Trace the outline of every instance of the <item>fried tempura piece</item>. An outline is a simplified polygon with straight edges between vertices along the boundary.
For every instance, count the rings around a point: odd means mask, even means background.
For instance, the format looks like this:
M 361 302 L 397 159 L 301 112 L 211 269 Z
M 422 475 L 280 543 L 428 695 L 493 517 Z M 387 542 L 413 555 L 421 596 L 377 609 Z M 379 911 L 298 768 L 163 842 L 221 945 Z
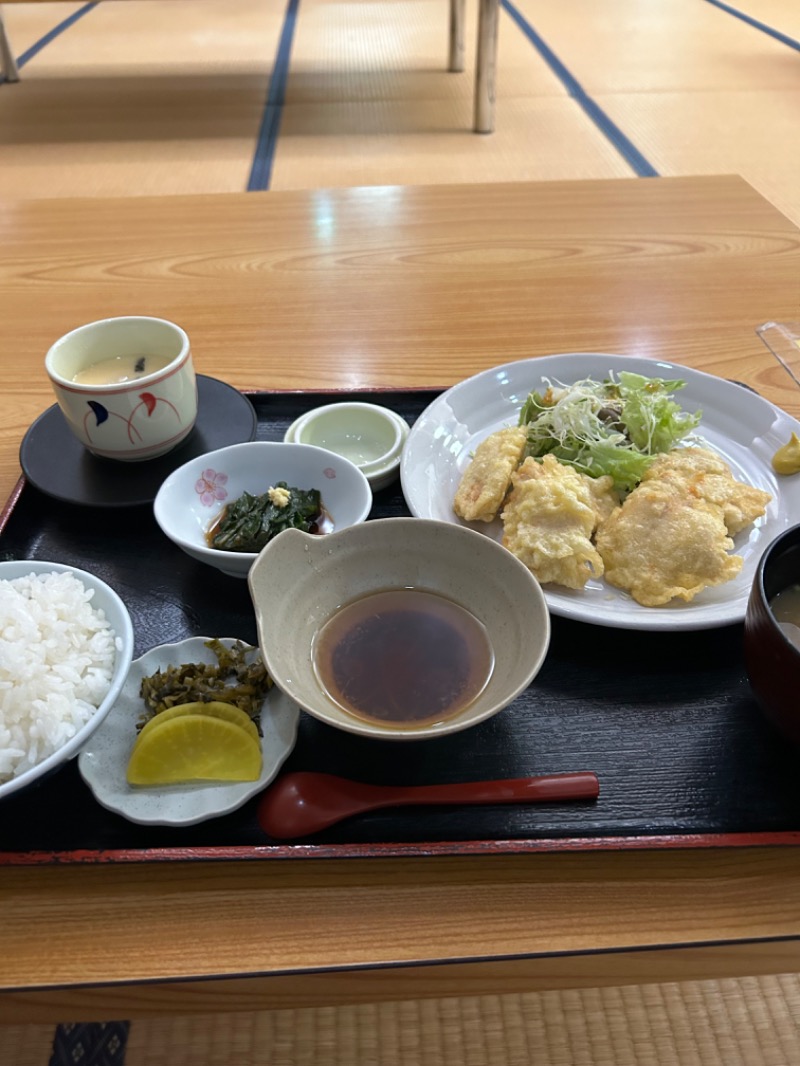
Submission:
M 511 427 L 494 432 L 476 448 L 474 456 L 463 475 L 454 500 L 454 512 L 465 521 L 492 521 L 497 515 L 501 508 L 510 484 L 512 474 L 521 461 L 526 442 L 526 429 L 522 427 Z
M 576 589 L 583 588 L 590 576 L 602 576 L 603 561 L 590 540 L 612 484 L 610 477 L 602 479 L 606 484 L 594 490 L 589 484 L 592 480 L 547 454 L 540 462 L 529 456 L 512 476 L 512 489 L 502 514 L 504 527 L 503 544 L 529 568 L 541 583 L 554 583 Z
M 727 554 L 733 546 L 719 505 L 687 493 L 684 487 L 670 480 L 642 482 L 627 498 L 622 506 L 607 519 L 598 532 L 596 543 L 605 565 L 605 579 L 609 584 L 628 591 L 636 601 L 644 606 L 661 606 L 675 599 L 689 601 L 706 587 L 719 585 L 738 575 L 743 563 L 741 557 Z
M 596 518 L 595 528 L 598 529 L 613 512 L 619 508 L 621 502 L 619 493 L 615 490 L 613 478 L 609 476 L 604 476 L 593 478 L 581 474 L 582 479 L 589 489 Z
M 726 462 L 711 450 L 703 448 L 679 448 L 662 455 L 655 460 L 643 477 L 642 482 L 663 481 L 672 483 L 690 496 L 721 507 L 728 534 L 733 536 L 763 514 L 772 497 L 767 492 L 736 480 Z

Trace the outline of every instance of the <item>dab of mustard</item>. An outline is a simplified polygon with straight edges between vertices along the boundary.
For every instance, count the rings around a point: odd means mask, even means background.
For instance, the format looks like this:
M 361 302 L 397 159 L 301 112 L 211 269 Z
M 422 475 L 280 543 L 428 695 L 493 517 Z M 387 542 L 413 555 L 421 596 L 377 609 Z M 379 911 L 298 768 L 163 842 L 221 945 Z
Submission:
M 789 441 L 775 452 L 772 459 L 772 466 L 776 473 L 786 475 L 800 472 L 800 438 L 793 432 Z

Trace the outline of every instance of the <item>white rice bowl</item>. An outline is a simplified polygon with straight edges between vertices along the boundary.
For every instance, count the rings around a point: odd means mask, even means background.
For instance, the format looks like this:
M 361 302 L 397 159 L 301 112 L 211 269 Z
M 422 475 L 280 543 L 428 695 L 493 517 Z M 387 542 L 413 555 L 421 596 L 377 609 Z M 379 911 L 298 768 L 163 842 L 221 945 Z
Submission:
M 104 719 L 116 699 L 128 673 L 133 653 L 133 633 L 130 617 L 121 599 L 110 587 L 87 572 L 57 563 L 34 561 L 0 562 L 0 798 L 21 788 L 74 756 Z

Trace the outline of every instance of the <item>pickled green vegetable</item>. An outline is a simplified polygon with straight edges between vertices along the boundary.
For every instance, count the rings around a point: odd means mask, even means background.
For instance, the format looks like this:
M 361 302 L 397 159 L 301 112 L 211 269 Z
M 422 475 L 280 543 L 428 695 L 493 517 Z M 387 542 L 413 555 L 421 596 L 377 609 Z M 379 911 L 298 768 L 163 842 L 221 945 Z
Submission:
M 251 658 L 252 646 L 238 640 L 229 650 L 217 638 L 205 642 L 217 657 L 217 663 L 187 663 L 169 667 L 141 680 L 140 693 L 150 713 L 157 714 L 176 705 L 194 702 L 221 702 L 233 704 L 243 710 L 252 718 L 257 718 L 264 699 L 273 683 L 259 654 Z

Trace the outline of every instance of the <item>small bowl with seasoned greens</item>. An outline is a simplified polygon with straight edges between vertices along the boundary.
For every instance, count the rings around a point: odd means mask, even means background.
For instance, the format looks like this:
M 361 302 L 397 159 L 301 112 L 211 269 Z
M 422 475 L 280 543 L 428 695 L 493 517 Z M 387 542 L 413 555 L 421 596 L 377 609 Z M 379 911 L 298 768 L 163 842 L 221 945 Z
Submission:
M 165 535 L 188 555 L 233 577 L 246 578 L 259 552 L 281 532 L 290 528 L 321 536 L 365 521 L 372 506 L 372 493 L 366 477 L 351 461 L 313 445 L 278 442 L 253 441 L 225 447 L 190 460 L 167 477 L 154 500 L 154 517 Z

